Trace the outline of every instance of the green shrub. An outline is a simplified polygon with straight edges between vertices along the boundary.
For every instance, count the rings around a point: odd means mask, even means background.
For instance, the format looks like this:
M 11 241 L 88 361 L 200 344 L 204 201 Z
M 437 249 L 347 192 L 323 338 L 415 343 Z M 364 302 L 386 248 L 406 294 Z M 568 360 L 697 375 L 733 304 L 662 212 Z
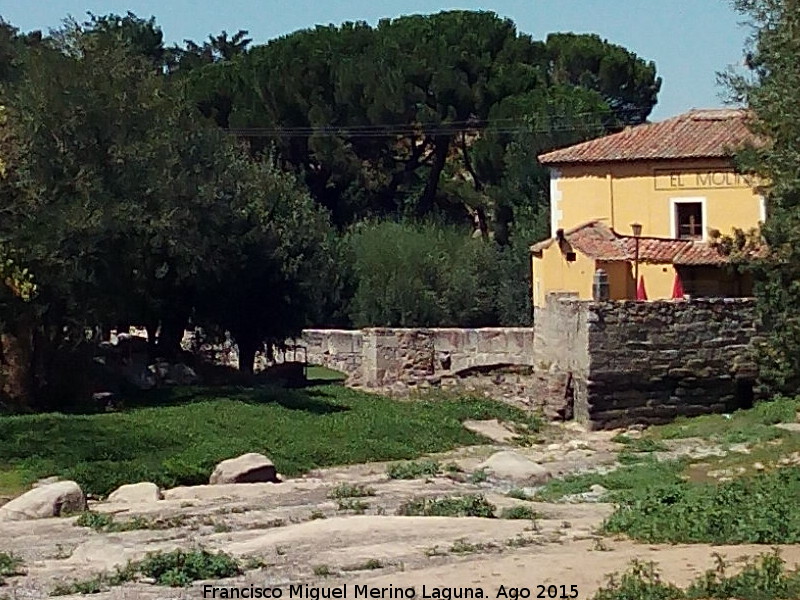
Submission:
M 438 462 L 431 460 L 419 460 L 393 464 L 388 467 L 387 473 L 390 479 L 416 479 L 433 477 L 440 473 L 441 467 Z
M 678 600 L 686 597 L 683 591 L 671 584 L 663 583 L 653 563 L 647 564 L 634 560 L 629 570 L 621 576 L 613 575 L 609 577 L 607 586 L 599 590 L 592 600 Z
M 344 483 L 339 485 L 329 493 L 328 497 L 333 499 L 348 498 L 355 498 L 375 496 L 375 490 L 366 486 L 359 484 L 350 484 Z
M 717 566 L 696 579 L 685 591 L 671 584 L 663 582 L 653 563 L 646 564 L 635 560 L 627 571 L 620 576 L 616 574 L 609 576 L 608 583 L 593 596 L 593 600 L 705 600 L 709 599 L 728 600 L 792 600 L 800 597 L 800 572 L 787 570 L 777 551 L 771 554 L 760 555 L 756 560 L 750 560 L 740 572 L 728 577 L 724 560 L 717 554 Z
M 5 552 L 0 552 L 0 586 L 5 585 L 4 578 L 16 576 L 24 575 L 24 570 L 22 569 L 23 563 L 22 559 L 13 554 Z
M 461 497 L 433 498 L 418 497 L 401 504 L 396 513 L 401 516 L 435 516 L 458 517 L 471 517 L 494 518 L 496 506 L 488 502 L 483 495 L 466 495 Z
M 238 576 L 244 572 L 242 567 L 236 559 L 222 552 L 212 553 L 202 549 L 198 550 L 148 553 L 141 561 L 130 562 L 124 568 L 117 568 L 113 574 L 102 574 L 86 580 L 58 585 L 51 594 L 55 596 L 62 595 L 99 593 L 110 587 L 118 586 L 141 577 L 153 579 L 156 585 L 174 587 L 185 587 L 198 580 L 222 579 Z
M 514 253 L 493 243 L 473 238 L 468 229 L 433 223 L 399 223 L 386 221 L 361 224 L 347 239 L 356 286 L 351 303 L 351 318 L 356 326 L 388 326 L 407 327 L 446 326 L 473 327 L 495 325 L 529 325 L 531 312 L 527 273 L 529 266 L 527 253 L 523 254 L 524 244 L 520 244 L 520 252 Z
M 539 516 L 531 507 L 519 505 L 512 507 L 503 509 L 500 516 L 502 519 L 519 520 L 534 520 Z
M 488 480 L 489 475 L 485 469 L 481 469 L 474 472 L 469 476 L 468 481 L 473 484 L 477 484 L 482 483 Z
M 678 483 L 658 486 L 623 496 L 617 509 L 604 523 L 604 530 L 609 533 L 624 533 L 635 539 L 650 542 L 737 544 L 741 543 L 764 544 L 800 544 L 800 507 L 797 502 L 800 492 L 800 468 L 792 467 L 716 485 L 693 485 Z
M 213 580 L 233 577 L 242 574 L 243 570 L 236 559 L 224 553 L 211 553 L 205 550 L 195 550 L 186 552 L 181 550 L 170 552 L 149 553 L 144 559 L 136 564 L 136 570 L 144 576 L 155 580 L 158 585 L 174 587 L 182 587 L 199 580 Z

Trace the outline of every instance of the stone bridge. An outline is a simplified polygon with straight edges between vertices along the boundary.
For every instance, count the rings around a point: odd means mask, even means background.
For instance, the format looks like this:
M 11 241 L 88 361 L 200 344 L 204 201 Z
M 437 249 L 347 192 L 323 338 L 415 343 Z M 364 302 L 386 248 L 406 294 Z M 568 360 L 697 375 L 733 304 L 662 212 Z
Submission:
M 485 328 L 475 329 L 433 328 L 427 329 L 370 328 L 359 330 L 305 330 L 297 343 L 307 348 L 309 363 L 321 365 L 344 372 L 349 376 L 351 382 L 368 387 L 383 387 L 397 383 L 412 384 L 427 381 L 436 381 L 443 376 L 463 375 L 469 371 L 514 366 L 534 367 L 534 332 L 532 328 Z

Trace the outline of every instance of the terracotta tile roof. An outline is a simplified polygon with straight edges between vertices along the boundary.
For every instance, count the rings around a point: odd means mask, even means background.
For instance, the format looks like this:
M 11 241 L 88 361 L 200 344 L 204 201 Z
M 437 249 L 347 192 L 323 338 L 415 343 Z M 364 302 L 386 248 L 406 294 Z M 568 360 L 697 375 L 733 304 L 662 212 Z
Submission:
M 740 109 L 719 109 L 715 110 L 695 110 L 661 122 L 641 125 L 624 131 L 540 155 L 538 160 L 543 164 L 593 163 L 602 162 L 670 159 L 708 158 L 725 158 L 731 156 L 733 151 L 748 143 L 759 143 L 747 127 L 747 111 Z
M 639 261 L 645 263 L 664 263 L 688 266 L 719 266 L 727 263 L 727 258 L 714 247 L 705 242 L 662 238 L 641 237 L 639 241 Z M 633 261 L 635 257 L 635 237 L 620 235 L 600 221 L 594 220 L 564 232 L 564 237 L 572 248 L 593 259 L 605 261 Z M 554 238 L 532 245 L 531 250 L 537 252 L 547 249 L 558 240 Z

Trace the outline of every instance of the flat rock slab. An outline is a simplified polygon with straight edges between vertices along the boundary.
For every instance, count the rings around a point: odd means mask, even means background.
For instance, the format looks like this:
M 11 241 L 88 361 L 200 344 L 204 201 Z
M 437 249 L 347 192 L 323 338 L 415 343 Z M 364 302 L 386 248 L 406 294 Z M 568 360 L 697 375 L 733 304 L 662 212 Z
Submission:
M 497 478 L 522 483 L 543 483 L 550 479 L 550 473 L 547 468 L 513 451 L 502 451 L 494 454 L 478 467 Z
M 800 433 L 800 423 L 794 422 L 796 423 L 780 423 L 775 425 L 777 428 L 792 432 L 796 432 Z
M 518 437 L 518 435 L 512 431 L 505 425 L 495 419 L 494 420 L 466 421 L 463 424 L 466 429 L 491 440 L 498 443 L 505 444 Z

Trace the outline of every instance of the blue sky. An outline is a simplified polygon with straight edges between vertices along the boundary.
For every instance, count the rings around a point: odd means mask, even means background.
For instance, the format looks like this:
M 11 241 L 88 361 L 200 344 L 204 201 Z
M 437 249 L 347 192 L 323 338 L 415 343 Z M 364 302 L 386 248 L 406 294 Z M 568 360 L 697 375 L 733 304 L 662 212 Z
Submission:
M 81 19 L 88 11 L 98 14 L 133 12 L 142 17 L 155 16 L 170 43 L 187 39 L 202 40 L 212 33 L 247 29 L 255 42 L 263 42 L 277 36 L 314 25 L 359 20 L 375 23 L 378 19 L 412 13 L 427 13 L 454 8 L 491 10 L 514 20 L 520 30 L 541 38 L 553 31 L 591 32 L 628 48 L 646 59 L 655 61 L 664 81 L 659 103 L 650 118 L 662 119 L 690 109 L 723 106 L 715 73 L 740 62 L 747 30 L 740 26 L 741 18 L 731 9 L 729 0 L 492 0 L 481 1 L 393 0 L 156 0 L 0 0 L 0 16 L 25 31 L 56 27 L 67 14 Z

